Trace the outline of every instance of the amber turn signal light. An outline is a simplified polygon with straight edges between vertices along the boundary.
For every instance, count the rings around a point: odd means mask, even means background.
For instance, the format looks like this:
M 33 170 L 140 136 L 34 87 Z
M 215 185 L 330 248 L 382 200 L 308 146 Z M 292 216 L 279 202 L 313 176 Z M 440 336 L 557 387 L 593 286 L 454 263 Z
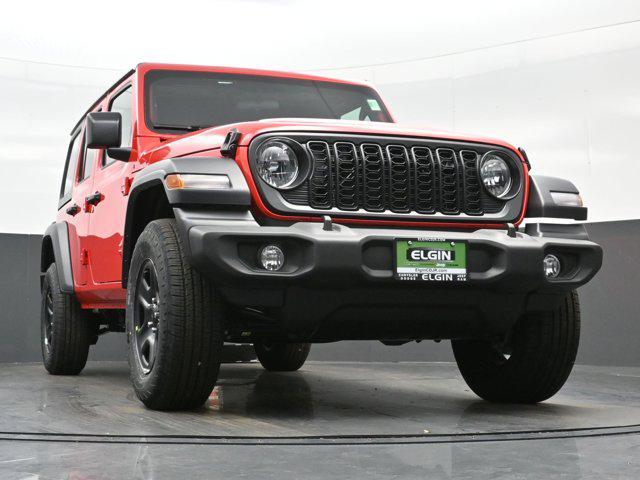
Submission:
M 210 175 L 202 174 L 170 174 L 166 176 L 165 180 L 166 188 L 171 189 L 227 189 L 231 188 L 231 183 L 229 178 L 227 175 L 219 174 Z

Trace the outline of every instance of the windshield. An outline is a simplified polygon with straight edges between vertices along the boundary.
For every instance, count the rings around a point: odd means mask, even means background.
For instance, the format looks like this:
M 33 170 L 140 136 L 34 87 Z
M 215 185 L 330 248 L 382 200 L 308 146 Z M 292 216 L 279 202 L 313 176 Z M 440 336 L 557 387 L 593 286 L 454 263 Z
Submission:
M 172 133 L 234 123 L 272 118 L 315 118 L 391 122 L 390 117 L 377 93 L 369 87 L 336 83 L 274 77 L 217 73 L 156 70 L 145 75 L 145 94 L 146 124 L 152 130 Z

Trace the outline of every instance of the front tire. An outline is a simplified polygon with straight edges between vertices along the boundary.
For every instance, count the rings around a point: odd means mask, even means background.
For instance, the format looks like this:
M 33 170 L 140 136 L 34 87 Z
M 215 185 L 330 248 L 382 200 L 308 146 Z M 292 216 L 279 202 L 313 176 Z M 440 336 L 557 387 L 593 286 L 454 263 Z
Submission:
M 453 351 L 461 373 L 469 387 L 479 396 L 487 401 L 506 403 L 535 403 L 543 401 L 554 395 L 565 383 L 573 367 L 579 343 L 580 329 L 580 313 L 578 292 L 572 291 L 565 296 L 560 306 L 554 311 L 526 315 L 517 321 L 507 346 L 484 340 L 452 340 Z
M 289 372 L 296 371 L 302 367 L 305 362 L 310 351 L 310 343 L 282 343 L 257 341 L 254 345 L 254 348 L 259 361 L 264 368 L 269 371 L 280 372 Z
M 149 223 L 137 241 L 132 257 L 127 292 L 127 331 L 128 335 L 130 376 L 136 395 L 147 407 L 157 410 L 180 410 L 198 408 L 208 399 L 217 379 L 221 359 L 223 340 L 223 311 L 221 302 L 209 281 L 193 269 L 186 256 L 185 250 L 174 219 L 162 219 Z
M 82 309 L 73 294 L 63 293 L 60 289 L 56 264 L 52 263 L 48 269 L 44 277 L 42 289 L 41 312 L 41 343 L 44 368 L 52 375 L 78 375 L 85 367 L 90 346 L 95 335 L 96 325 L 90 317 L 89 313 Z

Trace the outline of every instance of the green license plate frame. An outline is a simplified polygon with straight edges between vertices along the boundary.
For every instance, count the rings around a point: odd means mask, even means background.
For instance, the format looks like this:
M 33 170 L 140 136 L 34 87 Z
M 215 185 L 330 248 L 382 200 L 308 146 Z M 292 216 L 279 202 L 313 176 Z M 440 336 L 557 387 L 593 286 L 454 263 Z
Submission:
M 451 282 L 455 283 L 467 281 L 468 242 L 464 241 L 439 238 L 397 238 L 394 242 L 394 278 L 403 281 Z

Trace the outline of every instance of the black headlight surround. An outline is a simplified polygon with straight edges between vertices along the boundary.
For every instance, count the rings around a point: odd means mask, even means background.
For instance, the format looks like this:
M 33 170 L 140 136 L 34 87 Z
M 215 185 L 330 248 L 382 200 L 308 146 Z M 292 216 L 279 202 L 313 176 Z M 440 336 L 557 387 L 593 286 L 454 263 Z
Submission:
M 490 150 L 482 155 L 479 161 L 478 168 L 478 177 L 481 185 L 485 192 L 493 198 L 505 202 L 514 198 L 521 192 L 523 185 L 523 179 L 518 167 L 511 156 L 497 150 Z M 500 196 L 495 195 L 485 187 L 481 172 L 483 165 L 488 159 L 491 156 L 496 156 L 503 160 L 507 164 L 511 178 L 511 184 L 506 193 Z
M 285 137 L 276 137 L 267 138 L 259 143 L 255 149 L 256 154 L 254 159 L 250 162 L 252 171 L 266 187 L 281 191 L 294 189 L 306 181 L 312 169 L 311 161 L 305 147 L 291 138 Z M 283 143 L 294 151 L 298 165 L 298 175 L 292 183 L 284 187 L 276 187 L 266 182 L 257 171 L 257 162 L 263 150 L 271 144 L 276 142 Z

